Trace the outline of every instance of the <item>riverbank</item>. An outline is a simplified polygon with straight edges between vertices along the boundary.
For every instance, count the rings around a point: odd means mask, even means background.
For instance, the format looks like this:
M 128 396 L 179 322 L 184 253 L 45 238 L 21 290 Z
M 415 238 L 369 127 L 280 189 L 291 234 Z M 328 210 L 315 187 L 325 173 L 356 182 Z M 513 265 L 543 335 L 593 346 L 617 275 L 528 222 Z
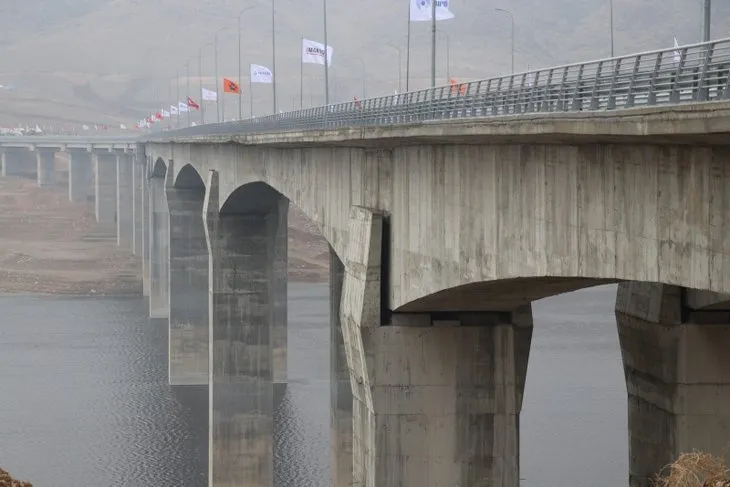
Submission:
M 115 225 L 99 225 L 95 220 L 93 204 L 72 203 L 68 201 L 66 162 L 57 159 L 58 182 L 56 187 L 39 189 L 34 180 L 19 178 L 0 178 L 0 293 L 13 293 L 75 295 L 138 295 L 142 293 L 140 259 L 127 250 L 117 247 Z M 289 277 L 291 281 L 324 282 L 328 277 L 329 254 L 327 245 L 313 224 L 300 212 L 292 207 L 289 220 Z

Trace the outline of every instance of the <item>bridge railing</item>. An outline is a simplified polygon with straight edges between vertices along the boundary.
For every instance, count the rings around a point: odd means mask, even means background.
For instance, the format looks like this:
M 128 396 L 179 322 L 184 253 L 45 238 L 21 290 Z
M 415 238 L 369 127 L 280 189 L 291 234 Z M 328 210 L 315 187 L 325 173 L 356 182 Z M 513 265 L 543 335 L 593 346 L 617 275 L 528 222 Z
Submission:
M 198 126 L 157 135 L 149 138 L 222 133 L 250 133 L 295 130 L 310 130 L 369 125 L 388 125 L 459 118 L 484 117 L 538 113 L 591 111 L 721 100 L 730 100 L 730 38 L 714 41 L 599 60 L 542 69 L 494 78 L 351 102 L 311 108 L 235 122 Z

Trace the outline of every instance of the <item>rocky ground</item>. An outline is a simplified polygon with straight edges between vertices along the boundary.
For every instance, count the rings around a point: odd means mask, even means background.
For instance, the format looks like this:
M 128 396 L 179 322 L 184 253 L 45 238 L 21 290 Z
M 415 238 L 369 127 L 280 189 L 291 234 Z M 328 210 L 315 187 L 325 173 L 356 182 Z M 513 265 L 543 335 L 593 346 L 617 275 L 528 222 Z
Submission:
M 0 468 L 0 487 L 33 487 L 30 483 L 13 479 L 8 472 Z
M 93 204 L 70 203 L 67 196 L 66 173 L 62 171 L 63 161 L 58 161 L 59 181 L 55 188 L 38 189 L 34 180 L 19 178 L 0 178 L 0 292 L 84 295 L 141 294 L 141 265 L 139 259 L 126 250 L 116 247 L 115 226 L 96 224 L 93 212 Z M 315 227 L 301 212 L 292 207 L 290 211 L 289 250 L 289 275 L 291 281 L 319 282 L 327 280 L 329 260 L 327 244 Z

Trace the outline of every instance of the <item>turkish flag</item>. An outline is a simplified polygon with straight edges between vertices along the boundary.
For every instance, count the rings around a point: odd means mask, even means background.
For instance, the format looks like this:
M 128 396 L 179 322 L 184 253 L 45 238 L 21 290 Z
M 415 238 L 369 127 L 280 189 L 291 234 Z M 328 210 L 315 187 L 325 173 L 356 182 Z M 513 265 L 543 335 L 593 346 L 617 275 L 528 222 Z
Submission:
M 188 97 L 187 98 L 187 103 L 188 107 L 199 111 L 200 107 L 192 98 Z

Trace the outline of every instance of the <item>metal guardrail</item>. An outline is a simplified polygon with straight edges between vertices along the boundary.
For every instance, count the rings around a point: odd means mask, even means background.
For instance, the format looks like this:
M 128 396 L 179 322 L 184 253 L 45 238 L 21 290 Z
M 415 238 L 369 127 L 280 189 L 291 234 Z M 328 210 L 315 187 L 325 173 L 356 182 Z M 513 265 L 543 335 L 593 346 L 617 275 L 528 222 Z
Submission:
M 526 114 L 608 110 L 646 106 L 668 105 L 730 99 L 730 38 L 714 41 L 538 70 L 412 92 L 312 108 L 233 122 L 209 124 L 145 136 L 144 140 L 164 140 L 173 137 L 224 134 L 238 134 L 322 129 L 374 125 L 393 125 L 454 119 Z
M 129 144 L 136 143 L 138 137 L 122 136 L 79 136 L 57 135 L 35 135 L 29 136 L 25 135 L 19 136 L 0 136 L 0 146 L 4 143 L 17 144 L 59 145 L 78 144 L 82 143 L 89 144 L 109 145 L 116 144 Z

